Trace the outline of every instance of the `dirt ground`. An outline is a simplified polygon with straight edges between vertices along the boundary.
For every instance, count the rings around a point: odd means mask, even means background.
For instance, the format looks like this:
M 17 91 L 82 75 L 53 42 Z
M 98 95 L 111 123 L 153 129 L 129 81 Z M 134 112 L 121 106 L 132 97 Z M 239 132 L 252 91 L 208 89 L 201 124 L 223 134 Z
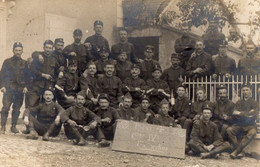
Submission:
M 221 155 L 218 160 L 202 160 L 198 157 L 186 156 L 185 160 L 170 158 L 158 157 L 146 155 L 134 154 L 111 151 L 111 147 L 107 148 L 98 148 L 97 144 L 93 141 L 89 141 L 88 146 L 76 146 L 72 144 L 72 141 L 68 141 L 62 134 L 56 138 L 51 138 L 51 141 L 48 142 L 42 141 L 41 137 L 37 140 L 31 140 L 25 139 L 25 135 L 20 133 L 15 135 L 10 133 L 10 127 L 7 127 L 7 133 L 0 136 L 0 166 L 7 166 L 14 167 L 18 166 L 33 167 L 54 167 L 58 166 L 67 167 L 83 167 L 81 166 L 101 167 L 105 166 L 112 167 L 147 167 L 151 166 L 174 167 L 176 166 L 181 167 L 223 167 L 230 166 L 253 167 L 260 167 L 260 161 L 255 159 L 246 157 L 241 160 L 231 160 L 226 153 Z M 17 129 L 21 130 L 25 127 L 19 124 Z

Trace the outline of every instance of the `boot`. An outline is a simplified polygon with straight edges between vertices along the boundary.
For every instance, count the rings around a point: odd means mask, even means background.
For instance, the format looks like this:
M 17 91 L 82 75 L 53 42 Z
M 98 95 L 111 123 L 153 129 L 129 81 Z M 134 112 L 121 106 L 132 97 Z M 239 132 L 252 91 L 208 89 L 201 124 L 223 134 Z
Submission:
M 99 142 L 99 146 L 102 147 L 109 147 L 110 145 L 110 144 L 107 140 L 103 139 Z
M 15 124 L 12 124 L 11 128 L 11 132 L 15 134 L 20 132 L 18 131 Z
M 77 144 L 77 145 L 82 146 L 86 145 L 86 141 L 85 140 L 82 136 L 81 138 L 80 136 L 79 141 Z
M 28 139 L 37 140 L 39 136 L 38 137 L 38 133 L 33 129 L 30 129 L 30 133 L 29 134 L 26 138 Z
M 49 141 L 49 137 L 56 127 L 56 126 L 53 122 L 53 125 L 52 123 L 48 130 L 43 136 L 43 140 L 45 141 Z
M 1 134 L 5 134 L 6 128 L 6 126 L 2 126 L 1 129 Z
M 29 127 L 30 126 L 26 125 L 26 129 L 21 132 L 24 134 L 29 134 L 30 132 Z

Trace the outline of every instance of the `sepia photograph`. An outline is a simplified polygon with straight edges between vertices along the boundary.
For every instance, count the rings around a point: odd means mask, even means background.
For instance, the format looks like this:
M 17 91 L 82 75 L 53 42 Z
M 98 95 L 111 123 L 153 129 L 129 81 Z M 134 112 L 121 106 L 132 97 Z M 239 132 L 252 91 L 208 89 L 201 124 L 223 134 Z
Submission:
M 235 167 L 239 166 L 250 167 L 259 167 L 260 161 L 260 0 L 0 0 L 0 115 L 1 119 L 0 136 L 0 167 L 145 167 Z

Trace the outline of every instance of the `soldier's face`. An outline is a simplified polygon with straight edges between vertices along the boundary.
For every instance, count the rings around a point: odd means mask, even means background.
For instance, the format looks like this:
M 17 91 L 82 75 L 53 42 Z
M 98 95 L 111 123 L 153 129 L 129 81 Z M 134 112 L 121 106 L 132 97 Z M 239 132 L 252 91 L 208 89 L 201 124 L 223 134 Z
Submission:
M 122 42 L 128 41 L 127 40 L 128 35 L 126 31 L 122 30 L 119 32 L 120 40 Z
M 51 55 L 51 54 L 53 50 L 53 45 L 49 44 L 45 44 L 44 48 L 43 48 L 46 55 Z
M 181 98 L 185 96 L 185 92 L 186 93 L 184 88 L 183 87 L 179 87 L 177 90 L 177 93 L 178 97 L 182 97 Z
M 203 100 L 205 99 L 205 94 L 203 90 L 198 90 L 196 93 L 198 100 L 202 101 Z
M 101 25 L 96 25 L 94 28 L 94 30 L 97 35 L 101 35 L 103 31 L 103 26 Z
M 60 53 L 62 53 L 64 47 L 64 43 L 62 42 L 57 42 L 55 45 L 55 50 Z
M 220 89 L 218 92 L 220 100 L 224 101 L 227 97 L 227 89 Z
M 75 43 L 80 43 L 81 39 L 82 39 L 82 35 L 75 35 L 73 36 L 74 38 Z
M 185 33 L 189 32 L 189 27 L 187 26 L 183 26 L 182 29 L 183 32 Z
M 247 54 L 248 56 L 252 56 L 255 52 L 255 46 L 253 45 L 248 44 L 247 46 L 246 44 L 246 48 Z
M 212 115 L 212 114 L 211 110 L 207 109 L 204 109 L 203 112 L 203 119 L 207 121 L 209 121 L 211 119 Z
M 14 56 L 18 57 L 22 57 L 21 56 L 23 52 L 23 48 L 21 47 L 15 47 L 13 50 L 13 52 Z
M 76 102 L 79 106 L 83 106 L 85 103 L 85 98 L 83 96 L 79 95 L 77 95 Z
M 172 58 L 171 61 L 172 65 L 174 66 L 178 66 L 180 64 L 180 60 L 176 58 Z
M 197 41 L 195 47 L 196 51 L 198 52 L 202 52 L 204 48 L 204 45 L 202 41 Z
M 95 75 L 96 71 L 97 71 L 96 66 L 97 65 L 91 64 L 93 65 L 89 65 L 88 69 L 88 73 L 91 75 Z
M 142 100 L 141 105 L 142 108 L 146 110 L 149 108 L 150 104 L 148 100 Z
M 108 108 L 109 107 L 109 103 L 107 99 L 101 99 L 100 98 L 99 103 L 100 108 L 104 110 Z
M 145 53 L 144 53 L 146 58 L 148 59 L 152 59 L 154 55 L 154 53 L 150 51 L 145 51 Z
M 77 65 L 73 64 L 69 65 L 68 68 L 69 72 L 74 74 L 77 70 Z
M 152 75 L 154 78 L 155 79 L 160 79 L 160 78 L 162 74 L 163 73 L 159 70 L 157 70 L 153 72 Z
M 140 75 L 140 69 L 138 68 L 132 68 L 131 71 L 131 75 L 134 77 L 136 77 Z
M 109 53 L 107 52 L 102 52 L 101 51 L 100 56 L 102 59 L 107 59 L 109 55 Z
M 247 87 L 243 87 L 242 89 L 242 93 L 244 98 L 248 98 L 251 97 L 251 89 Z
M 104 69 L 104 71 L 107 73 L 105 74 L 112 75 L 114 71 L 115 70 L 114 65 L 106 65 Z
M 220 56 L 225 56 L 227 51 L 227 48 L 224 46 L 220 46 L 219 49 Z
M 124 98 L 123 103 L 123 107 L 126 108 L 126 109 L 131 107 L 132 103 L 132 99 L 130 98 Z
M 120 61 L 125 62 L 127 59 L 127 54 L 125 53 L 121 53 L 118 57 Z
M 54 96 L 52 92 L 48 90 L 47 89 L 44 93 L 43 98 L 44 98 L 46 102 L 51 102 L 53 100 Z
M 161 106 L 161 110 L 163 114 L 167 115 L 170 109 L 169 104 L 162 104 Z

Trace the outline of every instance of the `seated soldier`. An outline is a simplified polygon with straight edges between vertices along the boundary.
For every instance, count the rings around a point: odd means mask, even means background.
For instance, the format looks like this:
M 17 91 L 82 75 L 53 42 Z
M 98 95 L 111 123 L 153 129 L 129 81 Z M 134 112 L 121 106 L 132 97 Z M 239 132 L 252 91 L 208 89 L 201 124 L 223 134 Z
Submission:
M 60 105 L 65 109 L 66 109 L 74 105 L 75 101 L 75 97 L 78 91 L 78 87 L 79 79 L 77 71 L 77 61 L 73 59 L 69 61 L 68 68 L 68 72 L 64 72 L 64 76 L 58 79 L 57 84 L 55 85 L 57 96 L 57 100 Z
M 104 93 L 108 95 L 111 103 L 109 104 L 113 107 L 118 107 L 119 102 L 121 101 L 121 98 L 123 95 L 121 88 L 122 90 L 122 83 L 120 79 L 116 76 L 113 75 L 115 68 L 114 64 L 106 64 L 104 68 L 105 72 L 105 75 L 102 77 L 98 78 L 98 81 L 99 93 Z
M 85 107 L 84 108 L 85 100 L 85 93 L 83 92 L 77 94 L 76 101 L 75 105 L 67 109 L 62 115 L 62 121 L 64 124 L 64 128 L 66 136 L 70 139 L 75 139 L 75 144 L 82 146 L 86 144 L 85 140 L 89 135 L 93 135 L 95 139 L 97 139 L 101 147 L 109 146 L 109 144 L 105 139 L 105 138 L 104 134 L 103 134 L 100 126 L 101 122 L 100 118 L 95 114 Z
M 116 120 L 120 118 L 118 114 L 115 109 L 109 106 L 110 100 L 108 95 L 106 94 L 101 94 L 99 97 L 98 104 L 99 102 L 99 107 L 94 110 L 94 113 L 98 116 L 100 117 L 101 121 L 101 129 L 107 140 L 113 140 L 114 136 L 115 129 L 116 125 Z
M 218 89 L 218 100 L 212 104 L 212 106 L 214 110 L 212 119 L 215 124 L 217 125 L 221 135 L 225 141 L 226 138 L 226 131 L 228 127 L 232 125 L 232 115 L 234 108 L 235 104 L 230 100 L 228 98 L 228 93 L 227 89 L 224 85 L 220 85 Z
M 234 150 L 230 156 L 230 157 L 234 159 L 236 158 L 240 158 L 242 154 L 240 154 L 247 145 L 252 141 L 255 136 L 257 132 L 256 122 L 258 114 L 259 114 L 259 107 L 257 102 L 252 98 L 251 87 L 249 84 L 243 84 L 242 88 L 242 92 L 243 98 L 241 99 L 236 103 L 234 111 L 232 115 L 234 121 L 232 126 L 227 129 L 227 132 L 229 139 L 233 145 L 234 146 Z M 238 140 L 238 136 L 242 137 L 241 141 L 239 142 Z
M 141 98 L 143 93 L 145 92 L 146 88 L 146 84 L 144 80 L 139 77 L 140 73 L 140 66 L 137 64 L 133 64 L 131 68 L 131 77 L 126 78 L 123 83 L 122 89 L 123 93 L 125 93 L 129 92 L 133 98 L 133 100 L 132 107 L 135 108 L 139 106 L 140 104 Z
M 197 101 L 196 101 L 192 104 L 190 118 L 194 120 L 195 120 L 199 119 L 202 114 L 203 108 L 204 107 L 211 102 L 208 99 L 207 101 L 206 93 L 203 87 L 198 87 L 196 91 L 197 99 Z
M 164 126 L 171 127 L 177 127 L 177 125 L 174 119 L 174 118 L 169 115 L 170 107 L 169 101 L 168 101 L 165 99 L 163 99 L 160 103 L 160 109 L 159 114 L 156 114 L 156 116 L 153 122 L 153 124 Z
M 166 98 L 170 98 L 170 89 L 168 85 L 165 80 L 160 79 L 160 78 L 162 74 L 162 70 L 160 66 L 159 65 L 155 65 L 153 69 L 153 73 L 152 74 L 153 78 L 147 81 L 147 89 L 146 94 L 149 95 L 151 102 L 151 109 L 156 113 L 158 113 L 159 105 L 162 99 Z
M 135 116 L 135 111 L 131 108 L 132 102 L 132 98 L 130 94 L 128 92 L 123 98 L 123 100 L 120 107 L 117 110 L 118 113 L 120 117 L 120 119 L 129 120 L 134 120 Z
M 210 158 L 214 157 L 218 154 L 231 149 L 231 145 L 227 142 L 223 142 L 223 140 L 218 130 L 218 128 L 216 124 L 210 120 L 212 116 L 213 109 L 207 105 L 203 109 L 202 117 L 200 120 L 196 120 L 194 123 L 193 128 L 191 134 L 191 139 L 189 142 L 189 146 L 194 154 L 197 155 L 201 154 L 201 158 Z
M 127 54 L 126 52 L 122 50 L 117 57 L 117 62 L 115 66 L 117 76 L 122 80 L 120 81 L 124 81 L 128 76 L 129 78 L 131 74 L 130 72 L 132 64 L 131 62 L 127 60 Z
M 187 96 L 186 95 L 185 86 L 183 85 L 179 85 L 177 88 L 177 97 L 174 104 L 171 113 L 170 111 L 170 115 L 171 115 L 174 117 L 177 124 L 180 124 L 183 129 L 186 129 L 186 141 L 188 142 L 190 135 L 191 130 L 193 121 L 189 117 L 191 113 L 191 103 Z
M 58 104 L 54 102 L 53 101 L 54 97 L 52 89 L 49 89 L 45 90 L 43 95 L 44 101 L 45 102 L 41 103 L 37 106 L 29 108 L 26 109 L 24 113 L 24 121 L 25 125 L 29 126 L 29 130 L 30 132 L 28 136 L 26 137 L 29 139 L 38 139 L 38 135 L 43 136 L 43 140 L 47 141 L 49 140 L 49 136 L 53 136 L 54 137 L 58 135 L 60 131 L 61 127 L 60 116 L 64 111 L 64 109 Z
M 135 109 L 135 116 L 134 120 L 138 122 L 143 122 L 151 124 L 153 123 L 155 114 L 154 113 L 150 108 L 149 110 L 150 104 L 150 98 L 149 100 L 148 96 L 143 96 L 141 100 L 141 102 L 140 106 Z

